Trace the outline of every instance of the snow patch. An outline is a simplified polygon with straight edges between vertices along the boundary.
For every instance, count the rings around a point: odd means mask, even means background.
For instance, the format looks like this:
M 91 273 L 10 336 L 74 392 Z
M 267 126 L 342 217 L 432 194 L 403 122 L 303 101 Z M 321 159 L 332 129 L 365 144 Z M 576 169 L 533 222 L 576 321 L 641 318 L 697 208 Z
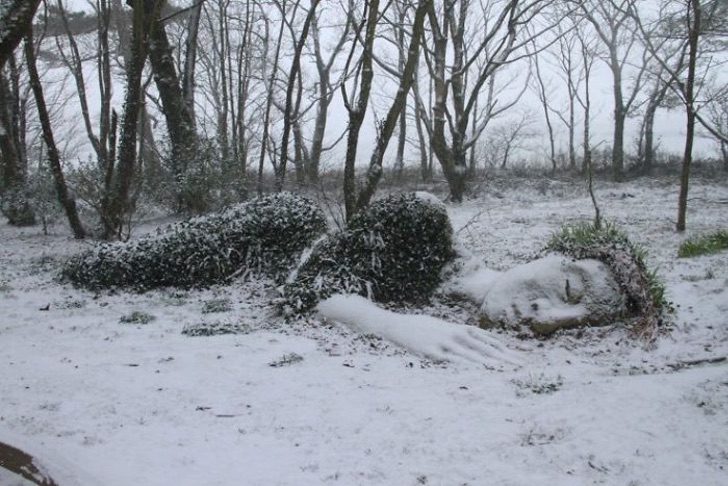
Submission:
M 414 194 L 417 199 L 430 204 L 434 206 L 439 208 L 446 209 L 445 205 L 438 197 L 433 194 L 429 192 L 423 191 L 416 191 Z

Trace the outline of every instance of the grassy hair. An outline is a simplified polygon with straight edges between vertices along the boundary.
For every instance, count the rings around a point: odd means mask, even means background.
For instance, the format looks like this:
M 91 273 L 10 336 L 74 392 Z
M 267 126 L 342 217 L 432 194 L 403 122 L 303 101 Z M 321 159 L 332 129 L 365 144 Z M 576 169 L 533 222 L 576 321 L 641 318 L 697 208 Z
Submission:
M 636 328 L 641 333 L 654 337 L 656 329 L 662 322 L 666 313 L 671 310 L 671 304 L 666 300 L 664 284 L 657 274 L 656 270 L 648 268 L 645 262 L 647 253 L 644 248 L 631 242 L 627 236 L 613 224 L 608 222 L 598 227 L 588 223 L 565 226 L 552 236 L 545 249 L 552 252 L 557 252 L 576 259 L 595 259 L 601 261 L 608 266 L 627 299 L 628 310 L 639 319 Z
M 688 239 L 681 244 L 678 250 L 678 257 L 685 258 L 714 254 L 724 250 L 728 250 L 728 230 L 720 230 L 715 232 L 705 235 Z

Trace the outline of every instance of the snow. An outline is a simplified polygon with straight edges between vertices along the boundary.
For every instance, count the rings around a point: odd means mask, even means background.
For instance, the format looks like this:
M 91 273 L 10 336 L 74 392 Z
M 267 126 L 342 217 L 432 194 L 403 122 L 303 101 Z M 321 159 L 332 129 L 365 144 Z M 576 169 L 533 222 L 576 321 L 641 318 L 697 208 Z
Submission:
M 416 198 L 422 201 L 430 204 L 436 207 L 441 208 L 445 208 L 444 204 L 438 197 L 433 194 L 429 192 L 423 191 L 417 191 L 414 193 Z
M 59 284 L 53 278 L 63 258 L 84 248 L 59 224 L 45 237 L 40 228 L 12 228 L 0 222 L 0 439 L 35 454 L 48 471 L 69 484 L 78 486 L 296 484 L 416 485 L 420 484 L 699 485 L 723 486 L 728 466 L 728 363 L 678 366 L 691 361 L 728 356 L 728 252 L 694 259 L 675 259 L 677 247 L 684 238 L 728 226 L 728 185 L 696 180 L 692 186 L 687 235 L 673 233 L 678 184 L 674 181 L 644 179 L 620 185 L 598 183 L 597 194 L 604 214 L 650 251 L 648 263 L 659 268 L 676 308 L 672 333 L 659 338 L 654 349 L 646 349 L 622 328 L 613 326 L 561 333 L 546 340 L 522 340 L 512 332 L 479 331 L 490 340 L 480 350 L 494 351 L 496 343 L 521 360 L 521 368 L 487 357 L 489 368 L 470 360 L 434 361 L 408 349 L 412 336 L 435 336 L 439 343 L 469 323 L 466 311 L 453 309 L 446 298 L 425 308 L 391 311 L 339 296 L 339 305 L 359 312 L 361 332 L 331 320 L 283 322 L 268 303 L 275 293 L 270 282 L 248 279 L 208 290 L 94 294 Z M 547 180 L 491 180 L 483 197 L 448 207 L 457 236 L 486 267 L 502 272 L 531 259 L 560 224 L 591 219 L 589 197 L 572 183 Z M 187 325 L 236 324 L 248 333 L 189 338 L 180 333 Z M 119 319 L 137 310 L 157 317 L 146 325 L 122 324 Z M 232 311 L 205 314 L 206 301 L 229 299 Z M 269 366 L 294 353 L 304 359 L 286 366 Z M 403 346 L 388 342 L 390 329 L 399 329 Z M 405 332 L 422 324 L 426 332 Z
M 482 266 L 479 261 L 475 263 L 476 267 L 472 267 L 472 259 L 468 263 L 469 266 L 462 270 L 462 276 L 454 280 L 448 284 L 449 292 L 460 293 L 466 296 L 472 301 L 482 306 L 485 297 L 502 273 L 492 269 Z

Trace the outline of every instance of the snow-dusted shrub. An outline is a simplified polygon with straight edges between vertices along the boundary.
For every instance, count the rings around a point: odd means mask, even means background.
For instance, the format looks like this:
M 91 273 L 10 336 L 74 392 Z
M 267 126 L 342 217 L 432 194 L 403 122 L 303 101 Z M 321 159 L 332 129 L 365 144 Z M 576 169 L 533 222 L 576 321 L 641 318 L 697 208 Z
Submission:
M 288 314 L 296 314 L 308 311 L 322 299 L 336 293 L 353 293 L 368 296 L 379 302 L 413 302 L 426 300 L 441 280 L 441 270 L 454 256 L 452 231 L 446 208 L 433 198 L 411 193 L 392 196 L 377 201 L 353 218 L 346 230 L 331 235 L 316 246 L 309 257 L 297 271 L 295 278 L 284 288 L 283 311 Z
M 666 314 L 672 307 L 665 297 L 665 286 L 654 271 L 647 268 L 645 261 L 646 253 L 644 249 L 630 241 L 628 237 L 613 225 L 608 223 L 598 228 L 591 224 L 564 226 L 561 231 L 553 235 L 547 245 L 546 250 L 560 253 L 575 259 L 593 259 L 601 261 L 608 267 L 624 295 L 627 311 L 638 318 L 636 329 L 653 334 L 655 329 L 662 324 Z
M 64 267 L 61 275 L 76 285 L 91 289 L 125 287 L 141 290 L 167 286 L 187 288 L 207 286 L 221 281 L 239 272 L 263 273 L 277 279 L 284 277 L 306 247 L 325 231 L 326 223 L 324 215 L 314 203 L 297 195 L 284 193 L 262 197 L 236 206 L 219 213 L 171 225 L 164 230 L 126 243 L 105 243 L 72 258 Z

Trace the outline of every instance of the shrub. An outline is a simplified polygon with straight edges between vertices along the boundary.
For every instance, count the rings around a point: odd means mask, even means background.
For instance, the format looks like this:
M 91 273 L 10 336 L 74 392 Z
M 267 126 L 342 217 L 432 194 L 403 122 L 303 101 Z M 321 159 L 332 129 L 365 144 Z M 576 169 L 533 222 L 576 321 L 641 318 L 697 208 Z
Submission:
M 8 224 L 19 227 L 34 226 L 36 222 L 35 214 L 26 190 L 21 189 L 11 188 L 0 194 L 0 213 L 7 218 Z
M 691 238 L 683 242 L 678 249 L 678 256 L 682 258 L 713 254 L 728 249 L 728 230 L 719 230 L 719 231 L 698 237 Z
M 635 330 L 653 337 L 656 328 L 662 324 L 666 313 L 672 309 L 665 297 L 665 286 L 654 270 L 648 269 L 645 263 L 646 251 L 629 240 L 627 236 L 612 224 L 607 223 L 598 228 L 591 224 L 582 224 L 563 227 L 560 232 L 553 235 L 546 246 L 546 250 L 560 253 L 575 259 L 596 259 L 607 265 L 625 297 L 628 311 L 637 318 Z
M 187 288 L 208 286 L 222 281 L 243 271 L 266 274 L 280 281 L 299 257 L 300 253 L 326 229 L 325 216 L 313 202 L 299 196 L 284 193 L 259 198 L 233 207 L 220 213 L 171 225 L 164 230 L 126 243 L 104 243 L 69 260 L 62 270 L 62 277 L 76 285 L 94 290 L 115 287 L 126 287 L 141 291 L 166 286 Z
M 125 324 L 135 324 L 144 325 L 148 324 L 156 319 L 156 316 L 140 311 L 134 311 L 129 314 L 125 315 L 120 318 L 120 323 Z
M 316 246 L 309 257 L 297 271 L 295 277 L 284 289 L 282 309 L 285 314 L 294 315 L 309 311 L 322 299 L 339 292 L 365 295 L 381 302 L 414 302 L 426 300 L 441 280 L 441 270 L 454 256 L 452 231 L 446 210 L 441 204 L 421 195 L 411 193 L 387 197 L 378 201 L 353 218 L 346 230 L 331 235 Z

